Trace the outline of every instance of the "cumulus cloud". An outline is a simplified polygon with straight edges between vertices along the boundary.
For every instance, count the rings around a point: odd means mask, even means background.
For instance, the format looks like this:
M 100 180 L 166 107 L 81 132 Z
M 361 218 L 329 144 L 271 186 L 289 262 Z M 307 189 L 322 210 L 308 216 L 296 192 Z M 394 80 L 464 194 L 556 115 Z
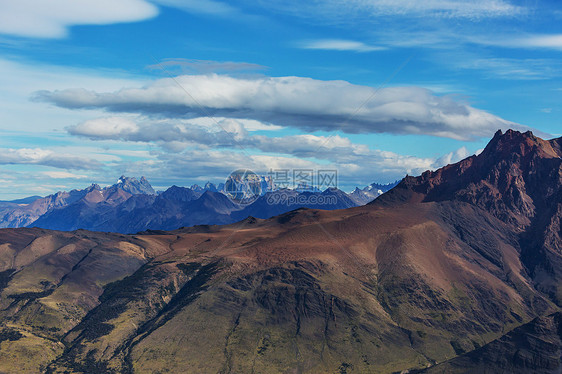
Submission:
M 113 117 L 92 120 L 72 126 L 67 129 L 71 135 L 86 137 L 95 140 L 116 140 L 134 142 L 156 143 L 169 150 L 180 152 L 189 147 L 198 146 L 202 148 L 240 148 L 256 149 L 265 153 L 285 154 L 301 158 L 314 158 L 335 161 L 354 156 L 372 156 L 376 154 L 365 145 L 352 143 L 350 139 L 338 135 L 330 136 L 318 136 L 310 134 L 279 136 L 252 135 L 245 127 L 245 121 L 223 118 L 211 126 L 203 126 L 199 123 L 179 120 L 141 120 L 137 123 L 130 118 Z M 385 153 L 377 150 L 376 155 L 382 155 Z M 394 153 L 386 153 L 391 157 L 396 158 Z
M 299 169 L 326 170 L 338 170 L 340 181 L 348 187 L 360 186 L 377 180 L 384 181 L 391 181 L 402 178 L 407 173 L 417 175 L 431 167 L 433 160 L 428 160 L 412 158 L 411 159 L 403 158 L 397 161 L 389 155 L 385 158 L 378 158 L 364 159 L 364 164 L 340 163 L 326 163 L 313 160 L 284 156 L 279 156 L 259 154 L 247 155 L 240 152 L 228 150 L 192 150 L 188 152 L 176 153 L 162 153 L 155 162 L 128 165 L 127 173 L 132 174 L 142 172 L 147 175 L 162 176 L 169 178 L 184 178 L 188 169 L 191 174 L 199 176 L 201 180 L 212 180 L 217 181 L 224 180 L 232 171 L 242 168 L 247 168 L 264 175 L 273 170 L 294 170 Z
M 418 87 L 398 87 L 386 88 L 376 91 L 371 87 L 355 85 L 345 81 L 325 81 L 299 77 L 275 77 L 239 78 L 223 75 L 212 74 L 208 75 L 187 75 L 157 80 L 142 88 L 126 88 L 113 92 L 96 92 L 81 88 L 38 92 L 34 99 L 70 109 L 103 109 L 110 112 L 136 113 L 159 118 L 192 118 L 204 115 L 241 119 L 250 119 L 275 125 L 292 127 L 307 131 L 341 131 L 345 133 L 371 133 L 424 134 L 463 140 L 493 135 L 496 130 L 510 128 L 525 129 L 527 128 L 457 101 L 450 96 L 439 96 L 426 89 Z
M 442 166 L 455 163 L 464 159 L 471 155 L 467 148 L 463 146 L 455 151 L 448 153 L 442 156 L 435 161 L 432 168 L 438 168 Z
M 23 0 L 0 0 L 0 33 L 18 36 L 38 38 L 58 38 L 66 36 L 70 26 L 77 25 L 100 25 L 125 22 L 136 22 L 156 16 L 159 12 L 156 7 L 144 0 L 121 0 L 117 1 L 105 0 L 90 1 L 86 0 L 55 0 L 45 1 Z
M 128 135 L 139 132 L 139 128 L 135 122 L 129 118 L 119 117 L 107 117 L 105 118 L 101 118 L 89 120 L 69 128 L 69 132 L 74 135 L 80 135 L 85 137 L 89 137 L 93 139 L 110 139 L 119 138 L 124 139 Z
M 0 164 L 8 165 L 9 164 L 26 164 L 47 166 L 64 169 L 97 169 L 101 167 L 101 163 L 95 160 L 69 154 L 58 154 L 53 151 L 39 148 L 29 149 L 30 148 L 12 149 L 4 149 L 0 149 Z
M 327 50 L 346 51 L 363 52 L 367 52 L 378 51 L 387 49 L 386 47 L 376 46 L 366 44 L 362 42 L 349 40 L 335 39 L 322 39 L 320 40 L 307 40 L 297 43 L 297 47 L 304 49 Z
M 370 180 L 373 173 L 387 180 L 399 179 L 406 174 L 417 174 L 437 166 L 452 158 L 439 160 L 402 155 L 392 152 L 371 149 L 366 145 L 353 143 L 350 139 L 338 135 L 332 136 L 319 136 L 307 134 L 272 137 L 261 135 L 253 135 L 244 128 L 243 123 L 230 119 L 225 119 L 220 122 L 222 129 L 215 128 L 206 128 L 183 121 L 156 121 L 144 120 L 136 124 L 136 128 L 133 132 L 130 125 L 122 126 L 122 132 L 114 132 L 118 118 L 112 118 L 105 121 L 101 119 L 74 126 L 68 129 L 72 135 L 85 136 L 94 140 L 113 140 L 154 143 L 160 145 L 163 151 L 158 153 L 156 164 L 143 164 L 143 167 L 175 171 L 178 165 L 185 165 L 189 161 L 189 172 L 207 172 L 212 168 L 226 172 L 222 169 L 250 168 L 261 171 L 278 168 L 293 167 L 311 167 L 317 169 L 329 167 L 338 168 L 349 178 L 360 178 Z M 132 119 L 126 118 L 124 122 L 129 123 Z M 242 153 L 239 148 L 250 151 Z M 256 155 L 255 150 L 261 151 Z

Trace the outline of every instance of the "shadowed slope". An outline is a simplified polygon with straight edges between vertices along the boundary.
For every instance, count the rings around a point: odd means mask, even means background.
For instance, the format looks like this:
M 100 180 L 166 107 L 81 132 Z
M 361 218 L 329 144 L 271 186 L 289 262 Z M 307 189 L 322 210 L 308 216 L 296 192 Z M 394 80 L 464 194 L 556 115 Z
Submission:
M 545 373 L 556 374 L 562 372 L 562 314 L 558 312 L 548 316 L 537 318 L 479 349 L 446 362 L 428 370 L 419 372 L 431 374 L 444 373 L 520 374 Z

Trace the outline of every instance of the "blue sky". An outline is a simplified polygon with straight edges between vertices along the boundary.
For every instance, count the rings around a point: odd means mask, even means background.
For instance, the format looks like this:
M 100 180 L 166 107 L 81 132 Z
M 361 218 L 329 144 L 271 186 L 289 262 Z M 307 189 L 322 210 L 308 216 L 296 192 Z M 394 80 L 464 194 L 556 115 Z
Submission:
M 185 0 L 102 0 L 0 1 L 0 200 L 84 187 L 93 182 L 111 185 L 120 175 L 145 176 L 157 187 L 223 181 L 233 169 L 249 168 L 259 173 L 282 169 L 338 169 L 339 186 L 345 190 L 375 182 L 388 182 L 461 159 L 482 149 L 497 129 L 529 129 L 546 138 L 562 135 L 562 6 L 555 1 L 453 0 L 404 1 L 368 0 L 255 1 Z

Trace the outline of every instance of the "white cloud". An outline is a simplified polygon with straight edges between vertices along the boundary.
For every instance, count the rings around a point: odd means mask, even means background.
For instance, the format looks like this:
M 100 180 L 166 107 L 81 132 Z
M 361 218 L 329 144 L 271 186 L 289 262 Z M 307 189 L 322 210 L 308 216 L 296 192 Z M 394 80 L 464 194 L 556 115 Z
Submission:
M 100 25 L 124 22 L 136 22 L 156 16 L 158 12 L 157 8 L 144 0 L 121 0 L 117 1 L 107 0 L 51 0 L 47 1 L 27 0 L 0 0 L 0 33 L 18 36 L 38 38 L 60 38 L 67 35 L 69 27 L 75 25 Z
M 89 177 L 85 175 L 71 173 L 63 171 L 45 171 L 40 173 L 42 174 L 40 175 L 44 175 L 52 179 L 86 179 Z
M 386 47 L 376 46 L 369 45 L 362 42 L 349 40 L 337 39 L 322 39 L 320 40 L 308 40 L 297 43 L 297 47 L 304 49 L 327 50 L 346 51 L 363 52 L 367 52 L 378 51 L 387 49 Z
M 30 148 L 10 149 L 2 148 L 0 151 L 0 164 L 8 165 L 21 164 L 37 165 L 48 166 L 65 169 L 99 169 L 101 166 L 101 162 L 72 154 L 65 154 L 57 153 L 51 150 L 38 148 Z
M 139 129 L 135 122 L 128 118 L 120 117 L 105 117 L 107 118 L 92 119 L 84 122 L 72 128 L 80 130 L 80 135 L 87 137 L 112 139 L 114 137 L 137 132 Z
M 240 123 L 245 130 L 250 132 L 259 131 L 277 131 L 285 128 L 282 126 L 274 125 L 269 123 L 265 123 L 260 121 L 248 119 L 237 119 L 236 122 Z M 216 127 L 217 123 L 220 124 L 228 118 L 220 117 L 201 117 L 197 118 L 189 119 L 189 123 L 205 128 Z
M 507 33 L 492 36 L 488 35 L 467 35 L 463 38 L 470 43 L 498 47 L 521 49 L 541 49 L 562 50 L 562 34 L 535 34 L 513 33 L 511 34 Z
M 550 35 L 535 35 L 518 39 L 516 38 L 513 44 L 514 48 L 518 45 L 523 47 L 540 48 L 554 49 L 558 50 L 562 50 L 562 34 L 552 34 Z
M 452 164 L 467 158 L 470 154 L 467 148 L 463 146 L 455 151 L 446 154 L 437 159 L 434 163 L 433 167 L 438 168 L 445 165 Z
M 254 120 L 279 126 L 292 127 L 307 131 L 341 131 L 347 133 L 373 133 L 424 134 L 457 139 L 468 139 L 492 135 L 498 129 L 514 128 L 523 130 L 527 128 L 455 100 L 450 96 L 438 96 L 426 89 L 418 87 L 398 87 L 386 88 L 376 91 L 371 87 L 354 85 L 344 81 L 324 81 L 298 77 L 262 77 L 251 79 L 212 74 L 208 75 L 188 75 L 158 80 L 142 88 L 125 88 L 112 92 L 97 92 L 81 88 L 38 92 L 35 100 L 49 102 L 64 108 L 75 109 L 104 109 L 111 112 L 136 113 L 157 118 L 191 118 L 203 115 Z
M 68 129 L 73 134 L 99 140 L 114 139 L 124 141 L 154 143 L 160 145 L 164 152 L 156 152 L 158 161 L 150 164 L 142 163 L 142 167 L 152 170 L 156 173 L 169 173 L 176 177 L 180 176 L 178 166 L 189 164 L 189 171 L 195 175 L 199 173 L 207 173 L 212 169 L 217 173 L 227 173 L 237 168 L 247 168 L 263 171 L 271 169 L 289 167 L 338 168 L 346 178 L 362 178 L 369 181 L 373 173 L 385 180 L 393 180 L 401 177 L 407 173 L 416 175 L 424 171 L 460 159 L 462 151 L 467 152 L 464 148 L 438 159 L 414 157 L 387 151 L 374 150 L 365 145 L 353 143 L 350 139 L 338 135 L 326 137 L 308 134 L 271 137 L 249 134 L 238 121 L 226 119 L 222 125 L 231 133 L 227 134 L 214 128 L 202 128 L 185 121 L 156 121 L 144 120 L 133 133 L 125 128 L 122 133 L 109 135 L 102 120 L 96 120 L 83 129 L 80 124 Z M 115 119 L 105 124 L 113 132 Z M 252 151 L 248 152 L 237 152 L 239 146 Z M 261 152 L 256 155 L 255 150 Z

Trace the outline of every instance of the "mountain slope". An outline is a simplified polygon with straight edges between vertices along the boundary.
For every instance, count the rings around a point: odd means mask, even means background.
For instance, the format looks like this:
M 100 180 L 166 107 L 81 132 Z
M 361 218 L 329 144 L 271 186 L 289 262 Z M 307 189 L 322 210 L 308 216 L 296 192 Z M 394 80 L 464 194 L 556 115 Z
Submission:
M 16 253 L 16 267 L 23 266 L 1 294 L 9 328 L 50 344 L 53 339 L 63 341 L 66 349 L 53 352 L 59 356 L 50 367 L 88 372 L 85 366 L 122 371 L 127 366 L 139 371 L 159 370 L 212 372 L 230 368 L 234 372 L 298 369 L 309 372 L 335 371 L 352 365 L 358 372 L 388 372 L 437 362 L 455 356 L 455 349 L 469 350 L 499 335 L 506 329 L 552 308 L 521 274 L 522 266 L 517 259 L 516 241 L 505 233 L 505 224 L 489 215 L 487 224 L 480 224 L 481 211 L 466 204 L 433 205 L 405 206 L 388 211 L 364 207 L 333 212 L 301 210 L 267 220 L 248 220 L 229 226 L 185 229 L 166 234 L 126 236 L 84 232 L 62 233 L 25 229 L 3 232 L 6 264 L 13 262 L 9 253 Z M 468 227 L 479 225 L 471 234 L 482 231 L 488 235 L 467 246 L 442 217 L 462 211 Z M 502 254 L 497 265 L 480 254 L 479 249 L 493 239 Z M 28 244 L 31 239 L 45 251 L 37 262 L 18 263 L 20 256 L 33 250 Z M 76 295 L 92 295 L 78 313 L 73 308 Z M 89 246 L 69 247 L 67 236 L 77 243 L 88 240 Z M 13 342 L 10 346 L 31 344 L 25 338 Z M 114 274 L 116 282 L 110 283 L 102 274 Z M 121 270 L 114 269 L 113 263 L 131 266 Z M 15 241 L 13 235 L 28 235 L 28 239 Z M 101 265 L 108 270 L 97 275 Z M 100 304 L 91 303 L 98 295 Z M 63 261 L 67 268 L 56 265 Z
M 407 177 L 397 187 L 372 203 L 381 206 L 405 203 L 455 200 L 463 201 L 480 208 L 511 225 L 518 236 L 522 260 L 527 270 L 542 291 L 548 294 L 558 305 L 562 307 L 562 246 L 560 221 L 562 217 L 562 138 L 546 141 L 535 136 L 530 132 L 523 133 L 509 130 L 504 134 L 498 132 L 479 156 L 473 156 L 453 165 L 449 165 L 434 172 L 426 172 L 419 177 Z
M 81 231 L 67 233 L 36 229 L 6 229 L 0 231 L 0 371 L 93 372 L 227 372 L 386 373 L 447 367 L 453 358 L 478 349 L 489 351 L 475 367 L 501 363 L 501 352 L 509 355 L 510 347 L 524 348 L 522 357 L 545 357 L 542 342 L 556 344 L 553 321 L 543 330 L 533 320 L 559 313 L 558 299 L 549 286 L 558 286 L 559 232 L 555 207 L 562 202 L 559 193 L 560 174 L 557 141 L 544 141 L 525 133 L 498 133 L 482 154 L 416 178 L 409 178 L 367 206 L 331 211 L 300 209 L 268 219 L 249 218 L 226 226 L 197 226 L 168 232 L 150 231 L 132 236 Z M 518 336 L 528 336 L 531 328 L 537 341 L 525 347 L 518 342 Z M 540 373 L 544 361 L 529 359 L 525 367 Z

